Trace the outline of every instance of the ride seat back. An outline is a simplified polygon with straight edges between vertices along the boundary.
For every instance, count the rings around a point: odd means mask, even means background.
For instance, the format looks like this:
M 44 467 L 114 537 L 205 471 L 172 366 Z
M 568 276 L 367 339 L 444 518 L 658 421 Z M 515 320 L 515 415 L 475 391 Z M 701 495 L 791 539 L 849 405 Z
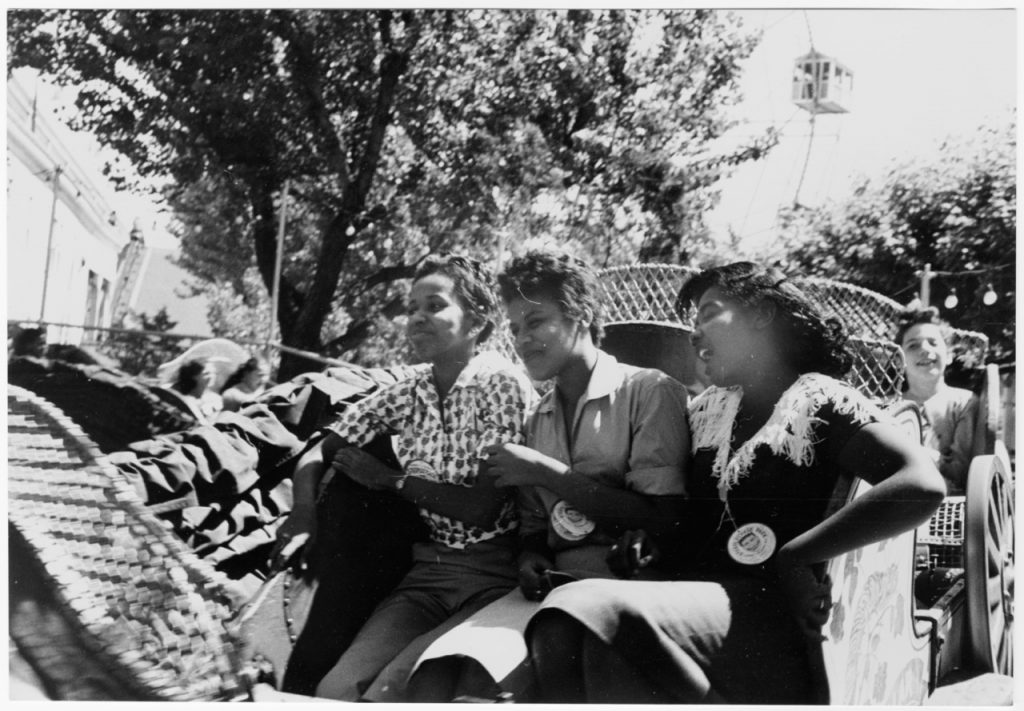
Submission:
M 983 381 L 978 400 L 978 409 L 973 438 L 971 455 L 973 457 L 996 454 L 996 441 L 1001 438 L 1001 420 L 1002 416 L 1001 407 L 1000 380 L 997 364 L 990 364 L 985 367 Z
M 690 341 L 690 330 L 678 323 L 637 321 L 626 321 L 606 324 L 602 348 L 622 362 L 640 367 L 657 368 L 684 384 L 691 395 L 699 394 L 707 385 L 701 370 L 702 363 L 697 359 L 695 351 Z

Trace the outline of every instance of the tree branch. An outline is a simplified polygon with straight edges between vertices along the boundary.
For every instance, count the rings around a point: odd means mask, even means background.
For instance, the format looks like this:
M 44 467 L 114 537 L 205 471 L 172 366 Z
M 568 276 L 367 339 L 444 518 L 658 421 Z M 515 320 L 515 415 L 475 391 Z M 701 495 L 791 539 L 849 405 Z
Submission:
M 324 344 L 324 351 L 335 356 L 345 351 L 353 349 L 362 343 L 368 335 L 373 324 L 373 317 L 361 319 L 350 325 L 343 334 Z M 403 302 L 401 297 L 396 296 L 389 299 L 374 315 L 382 315 L 392 318 L 400 313 Z
M 384 54 L 380 67 L 380 76 L 375 106 L 371 117 L 366 149 L 362 158 L 356 180 L 356 191 L 364 200 L 370 189 L 377 168 L 387 129 L 392 119 L 391 114 L 401 75 L 407 70 L 412 51 L 420 38 L 422 27 L 414 12 L 402 12 L 403 22 L 409 30 L 409 36 L 404 48 L 397 48 L 394 44 L 391 31 L 392 12 L 382 10 L 378 15 L 378 22 Z
M 314 40 L 295 20 L 296 15 L 290 11 L 275 11 L 275 15 L 281 20 L 280 25 L 286 38 L 290 56 L 294 63 L 294 76 L 299 95 L 305 100 L 305 107 L 307 116 L 317 129 L 317 134 L 323 138 L 327 152 L 327 162 L 337 176 L 340 190 L 344 193 L 348 190 L 351 182 L 345 149 L 341 137 L 332 124 L 323 96 L 320 67 L 314 51 Z

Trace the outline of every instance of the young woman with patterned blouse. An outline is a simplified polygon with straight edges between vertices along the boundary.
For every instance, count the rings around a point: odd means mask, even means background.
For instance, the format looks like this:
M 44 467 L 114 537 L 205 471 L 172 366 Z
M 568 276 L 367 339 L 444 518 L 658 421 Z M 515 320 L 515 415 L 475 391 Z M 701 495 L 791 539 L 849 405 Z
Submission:
M 411 571 L 378 607 L 331 671 L 321 680 L 315 695 L 344 700 L 376 700 L 402 682 L 411 663 L 434 636 L 506 593 L 516 582 L 516 533 L 518 518 L 510 491 L 496 488 L 491 478 L 478 476 L 481 463 L 492 445 L 523 442 L 523 421 L 536 393 L 521 369 L 497 353 L 476 351 L 493 329 L 496 306 L 494 290 L 481 266 L 472 260 L 453 256 L 428 259 L 416 272 L 408 299 L 407 335 L 415 354 L 424 362 L 410 377 L 351 406 L 330 428 L 331 435 L 299 460 L 294 476 L 295 505 L 279 532 L 274 558 L 280 566 L 305 546 L 308 552 L 315 536 L 314 494 L 328 466 L 371 488 L 391 490 L 416 504 L 430 532 L 430 542 L 416 544 Z M 359 448 L 381 434 L 394 434 L 395 454 L 403 470 L 393 471 Z
M 887 416 L 853 388 L 837 380 L 851 365 L 839 323 L 822 317 L 816 305 L 780 273 L 746 262 L 702 271 L 682 287 L 680 304 L 697 306 L 692 342 L 714 385 L 692 401 L 689 408 L 692 455 L 688 480 L 689 505 L 680 535 L 661 539 L 659 548 L 683 552 L 679 580 L 664 582 L 637 580 L 586 580 L 562 586 L 549 595 L 526 631 L 541 702 L 794 704 L 811 702 L 816 687 L 808 656 L 832 607 L 823 565 L 832 557 L 913 528 L 926 521 L 944 497 L 943 481 L 923 447 L 909 440 Z M 874 484 L 870 490 L 826 518 L 826 508 L 841 470 Z M 633 535 L 624 540 L 643 546 L 645 537 Z

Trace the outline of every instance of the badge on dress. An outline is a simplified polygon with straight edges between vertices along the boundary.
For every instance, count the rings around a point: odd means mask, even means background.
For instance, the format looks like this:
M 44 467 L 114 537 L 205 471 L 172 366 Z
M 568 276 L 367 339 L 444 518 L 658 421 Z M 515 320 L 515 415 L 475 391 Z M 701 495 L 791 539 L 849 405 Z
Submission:
M 550 518 L 553 529 L 561 538 L 571 541 L 580 541 L 595 530 L 596 526 L 594 522 L 564 500 L 559 500 L 551 510 Z
M 727 550 L 730 557 L 736 562 L 747 565 L 757 565 L 769 560 L 776 547 L 776 537 L 773 531 L 766 525 L 759 523 L 749 523 L 739 527 L 730 537 L 727 544 Z
M 404 467 L 405 473 L 409 476 L 413 476 L 432 481 L 438 481 L 437 474 L 433 467 L 425 461 L 420 459 L 415 459 L 408 462 Z

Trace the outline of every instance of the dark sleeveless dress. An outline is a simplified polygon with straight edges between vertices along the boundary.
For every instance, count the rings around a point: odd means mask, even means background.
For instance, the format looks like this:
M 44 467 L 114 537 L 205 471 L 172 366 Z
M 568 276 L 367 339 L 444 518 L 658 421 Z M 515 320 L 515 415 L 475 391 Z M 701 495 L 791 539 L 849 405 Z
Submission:
M 804 375 L 783 396 L 766 425 L 736 452 L 728 444 L 740 392 L 714 387 L 693 402 L 690 411 L 695 452 L 690 477 L 691 507 L 679 545 L 684 563 L 679 581 L 587 580 L 561 587 L 548 596 L 530 628 L 551 609 L 560 610 L 582 623 L 630 664 L 658 693 L 658 698 L 681 703 L 706 703 L 717 696 L 732 704 L 787 704 L 814 703 L 821 681 L 812 674 L 808 653 L 814 651 L 789 612 L 774 575 L 774 554 L 759 562 L 738 563 L 728 552 L 730 536 L 746 524 L 759 524 L 774 533 L 775 544 L 749 557 L 754 561 L 820 522 L 825 517 L 839 473 L 836 457 L 853 433 L 866 424 L 884 419 L 885 415 L 855 390 L 824 375 Z M 724 502 L 719 487 L 724 478 L 731 482 Z M 652 699 L 629 699 L 637 704 Z

